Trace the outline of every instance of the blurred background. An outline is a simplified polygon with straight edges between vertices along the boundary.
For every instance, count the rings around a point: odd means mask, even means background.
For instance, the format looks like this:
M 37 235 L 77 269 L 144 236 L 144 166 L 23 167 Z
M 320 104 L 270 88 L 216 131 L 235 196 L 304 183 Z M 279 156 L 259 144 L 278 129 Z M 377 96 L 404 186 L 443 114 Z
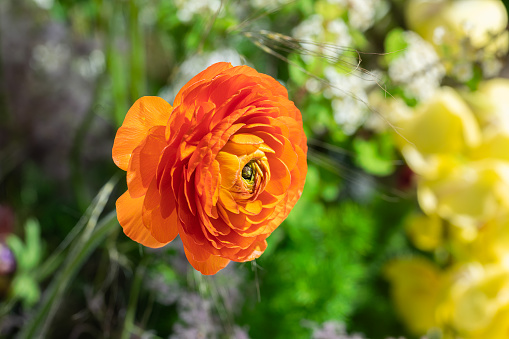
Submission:
M 509 39 L 506 3 L 496 0 L 249 0 L 1 0 L 0 5 L 0 336 L 27 338 L 305 338 L 325 339 L 400 338 L 509 338 L 509 69 L 507 62 Z M 126 190 L 125 174 L 114 165 L 110 155 L 115 134 L 132 102 L 144 95 L 158 95 L 171 102 L 182 85 L 210 64 L 220 61 L 249 65 L 283 83 L 302 113 L 309 146 L 307 179 L 304 194 L 286 221 L 268 239 L 269 246 L 263 256 L 254 262 L 231 264 L 214 276 L 202 276 L 188 264 L 178 239 L 160 250 L 144 248 L 126 237 L 115 218 L 115 200 Z

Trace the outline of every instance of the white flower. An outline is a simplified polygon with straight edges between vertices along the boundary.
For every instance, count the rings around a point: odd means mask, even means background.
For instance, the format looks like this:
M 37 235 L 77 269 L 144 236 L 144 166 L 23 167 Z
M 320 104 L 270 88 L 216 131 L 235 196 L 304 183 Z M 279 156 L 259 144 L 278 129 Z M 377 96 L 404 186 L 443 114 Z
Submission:
M 178 7 L 177 16 L 182 22 L 188 22 L 192 19 L 195 14 L 205 15 L 209 15 L 216 12 L 220 9 L 221 5 L 221 0 L 176 0 L 174 4 Z
M 70 49 L 66 45 L 52 41 L 48 41 L 46 44 L 42 44 L 38 45 L 33 49 L 32 54 L 32 58 L 31 65 L 34 69 L 41 70 L 49 74 L 53 74 L 62 69 L 62 67 L 70 57 L 71 54 Z
M 375 9 L 376 1 L 374 0 L 350 0 L 350 9 L 348 13 L 349 21 L 350 24 L 361 31 L 365 31 L 373 25 L 376 13 Z
M 344 133 L 348 135 L 352 134 L 363 124 L 367 117 L 369 109 L 367 102 L 367 97 L 366 88 L 373 84 L 354 74 L 339 74 L 334 67 L 330 66 L 324 70 L 325 77 L 330 84 L 329 93 L 332 99 L 332 108 L 335 121 L 342 127 Z
M 410 31 L 406 31 L 404 37 L 408 46 L 401 56 L 390 63 L 388 72 L 391 79 L 398 83 L 403 84 L 405 92 L 409 95 L 421 100 L 425 100 L 431 97 L 439 86 L 441 81 L 445 74 L 445 70 L 437 54 L 431 44 L 422 39 L 419 35 Z
M 319 54 L 324 56 L 332 61 L 336 61 L 342 53 L 342 47 L 347 47 L 352 45 L 352 40 L 347 24 L 340 18 L 326 22 L 321 15 L 315 14 L 300 23 L 292 32 L 293 37 L 300 41 L 300 45 L 308 52 L 302 55 L 302 59 L 307 63 L 311 63 L 313 59 L 313 55 Z

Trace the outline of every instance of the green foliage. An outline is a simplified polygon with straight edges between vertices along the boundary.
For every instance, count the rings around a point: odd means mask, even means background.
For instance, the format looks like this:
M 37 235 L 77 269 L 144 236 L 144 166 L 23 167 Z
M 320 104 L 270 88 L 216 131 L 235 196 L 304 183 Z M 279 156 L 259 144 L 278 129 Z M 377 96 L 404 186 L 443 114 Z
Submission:
M 404 37 L 404 30 L 398 27 L 393 29 L 386 35 L 384 43 L 385 50 L 386 54 L 384 56 L 387 64 L 401 56 L 405 51 L 408 45 Z
M 11 234 L 7 239 L 7 244 L 11 249 L 16 259 L 17 269 L 12 285 L 11 295 L 14 300 L 21 300 L 25 308 L 29 308 L 39 301 L 40 293 L 40 289 L 35 277 L 35 273 L 42 259 L 42 241 L 40 237 L 40 226 L 36 219 L 28 219 L 25 225 L 25 244 L 18 236 Z
M 257 261 L 261 268 L 259 274 L 260 280 L 261 302 L 253 306 L 256 313 L 248 311 L 246 318 L 252 329 L 250 333 L 256 338 L 270 332 L 273 338 L 308 338 L 310 334 L 297 325 L 303 319 L 315 321 L 320 323 L 330 319 L 347 322 L 356 306 L 355 300 L 363 293 L 363 285 L 367 277 L 367 263 L 362 259 L 373 251 L 373 242 L 374 230 L 373 219 L 368 209 L 352 202 L 345 202 L 337 207 L 326 207 L 313 198 L 310 185 L 290 216 L 269 240 L 269 247 L 273 247 L 270 256 L 263 256 Z M 268 317 L 272 320 L 268 325 L 265 321 Z
M 481 69 L 479 65 L 474 65 L 473 68 L 473 74 L 471 78 L 465 83 L 468 88 L 472 91 L 474 91 L 478 89 L 480 83 L 483 79 L 482 69 Z
M 395 166 L 395 157 L 393 144 L 391 135 L 387 133 L 385 134 L 379 134 L 369 140 L 364 140 L 360 138 L 353 139 L 353 147 L 357 154 L 356 163 L 367 172 L 375 175 L 382 176 L 388 175 L 394 172 Z

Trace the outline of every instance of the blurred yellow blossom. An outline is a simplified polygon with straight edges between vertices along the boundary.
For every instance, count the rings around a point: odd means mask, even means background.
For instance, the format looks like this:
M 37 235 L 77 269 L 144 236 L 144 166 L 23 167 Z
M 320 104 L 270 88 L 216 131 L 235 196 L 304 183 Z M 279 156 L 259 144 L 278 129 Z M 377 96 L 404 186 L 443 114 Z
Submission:
M 494 128 L 490 128 L 483 133 L 483 142 L 475 149 L 474 149 L 470 155 L 474 159 L 486 159 L 491 158 L 505 161 L 509 163 L 509 130 L 502 129 L 498 130 Z
M 433 98 L 416 106 L 411 114 L 406 114 L 396 121 L 397 129 L 395 133 L 396 142 L 408 165 L 417 175 L 417 195 L 419 204 L 424 214 L 415 214 L 406 220 L 406 232 L 418 250 L 433 251 L 440 247 L 449 251 L 448 264 L 442 273 L 429 261 L 410 259 L 394 261 L 387 266 L 386 274 L 391 284 L 392 296 L 397 308 L 410 331 L 416 334 L 424 334 L 430 327 L 437 326 L 444 331 L 444 339 L 461 337 L 465 339 L 508 338 L 509 328 L 509 105 L 503 98 L 509 97 L 509 80 L 496 79 L 480 83 L 477 91 L 458 91 L 443 86 Z M 422 309 L 429 313 L 428 318 L 421 314 Z M 416 294 L 420 288 L 419 298 L 411 295 Z
M 417 32 L 426 40 L 434 44 L 441 56 L 445 58 L 446 68 L 460 78 L 467 81 L 471 76 L 471 61 L 478 61 L 487 62 L 485 69 L 490 69 L 490 63 L 496 62 L 495 58 L 499 57 L 507 52 L 509 35 L 506 29 L 508 20 L 506 11 L 502 1 L 496 0 L 486 1 L 454 0 L 412 0 L 407 3 L 406 14 L 406 20 L 410 28 Z
M 427 40 L 436 44 L 440 42 L 459 42 L 461 39 L 468 38 L 474 47 L 481 48 L 493 42 L 493 35 L 504 31 L 507 25 L 507 15 L 503 2 L 498 0 L 484 1 L 458 0 L 412 0 L 408 2 L 406 13 L 407 22 L 411 28 Z
M 450 328 L 462 338 L 483 338 L 498 339 L 507 338 L 509 297 L 509 271 L 501 265 L 489 265 L 483 266 L 477 263 L 471 263 L 466 265 L 452 269 L 444 279 L 449 285 L 435 313 L 441 326 Z
M 500 130 L 509 131 L 509 101 L 501 98 L 509 98 L 509 79 L 499 78 L 481 82 L 478 89 L 474 92 L 463 92 L 463 96 L 466 101 L 472 108 L 479 120 L 483 128 L 488 130 L 493 129 L 498 131 Z
M 485 223 L 478 229 L 472 230 L 473 237 L 464 237 L 459 230 L 465 230 L 465 227 L 451 227 L 451 242 L 456 260 L 467 261 L 476 260 L 484 264 L 498 264 L 503 266 L 509 270 L 509 211 L 505 210 Z
M 432 99 L 417 106 L 413 115 L 401 120 L 398 124 L 398 132 L 397 141 L 404 156 L 412 170 L 421 175 L 432 172 L 436 170 L 437 160 L 432 157 L 441 154 L 454 154 L 476 146 L 481 142 L 481 134 L 478 124 L 471 110 L 461 97 L 454 89 L 447 87 L 442 87 Z
M 509 190 L 508 163 L 488 159 L 443 169 L 443 173 L 432 180 L 421 177 L 418 183 L 418 197 L 421 208 L 428 214 L 435 213 L 456 225 L 474 225 L 479 226 L 492 217 L 501 209 L 507 209 L 509 200 Z
M 427 215 L 416 213 L 409 217 L 406 223 L 406 230 L 409 237 L 417 248 L 424 251 L 428 251 L 436 249 L 442 243 L 443 224 L 442 220 L 436 215 L 427 216 Z
M 391 295 L 398 313 L 408 327 L 411 332 L 417 335 L 425 334 L 428 330 L 436 325 L 435 312 L 441 288 L 441 276 L 437 267 L 429 261 L 423 258 L 412 258 L 398 259 L 391 262 L 385 267 L 385 275 L 391 284 Z

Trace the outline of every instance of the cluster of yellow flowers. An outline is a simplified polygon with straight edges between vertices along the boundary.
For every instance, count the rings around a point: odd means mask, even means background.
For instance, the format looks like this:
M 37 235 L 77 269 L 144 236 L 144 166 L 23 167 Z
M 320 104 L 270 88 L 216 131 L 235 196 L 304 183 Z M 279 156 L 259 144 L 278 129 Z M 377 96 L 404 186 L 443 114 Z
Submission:
M 396 128 L 396 143 L 408 165 L 416 175 L 418 203 L 422 211 L 409 217 L 406 223 L 409 238 L 418 249 L 431 252 L 434 261 L 423 256 L 396 259 L 387 265 L 385 273 L 390 282 L 392 295 L 396 308 L 411 332 L 420 335 L 432 332 L 439 333 L 442 338 L 489 339 L 508 338 L 509 332 L 509 80 L 497 78 L 481 82 L 475 91 L 440 87 L 430 100 L 419 103 L 414 109 L 398 107 L 398 116 L 392 119 Z M 415 30 L 437 47 L 437 27 L 446 27 L 447 40 L 453 39 L 453 33 L 470 37 L 474 43 L 487 45 L 486 41 L 495 41 L 489 33 L 494 24 L 506 28 L 507 16 L 500 1 L 432 1 L 434 8 L 423 8 L 425 1 L 412 1 L 408 11 L 421 11 L 422 15 L 434 13 L 434 21 L 413 20 L 416 24 Z M 452 21 L 459 18 L 465 21 L 467 17 L 474 19 L 475 27 Z M 480 15 L 485 11 L 492 11 L 494 4 L 500 9 L 496 16 Z M 503 40 L 496 40 L 497 45 L 507 44 L 507 30 Z M 474 30 L 481 25 L 481 31 Z
M 407 222 L 408 235 L 416 247 L 424 251 L 434 251 L 439 262 L 447 268 L 442 270 L 431 262 L 413 258 L 394 261 L 388 266 L 387 274 L 392 284 L 395 302 L 405 321 L 413 332 L 422 333 L 433 327 L 437 327 L 461 334 L 464 338 L 499 338 L 493 335 L 487 336 L 486 331 L 493 331 L 504 323 L 506 327 L 500 330 L 500 338 L 505 338 L 509 330 L 509 105 L 499 98 L 509 97 L 509 79 L 495 79 L 484 82 L 476 92 L 460 92 L 448 87 L 442 87 L 431 100 L 420 105 L 398 123 L 397 143 L 408 165 L 417 175 L 417 193 L 419 204 L 423 212 L 410 217 Z
M 492 77 L 497 74 L 502 65 L 498 59 L 507 51 L 509 32 L 505 29 L 507 25 L 507 13 L 501 0 L 487 1 L 453 0 L 412 0 L 407 2 L 405 15 L 409 28 L 416 32 L 435 47 L 437 51 L 442 58 L 442 62 L 448 71 L 448 74 L 460 79 L 467 80 L 471 76 L 473 63 L 477 62 L 481 65 L 485 74 Z

